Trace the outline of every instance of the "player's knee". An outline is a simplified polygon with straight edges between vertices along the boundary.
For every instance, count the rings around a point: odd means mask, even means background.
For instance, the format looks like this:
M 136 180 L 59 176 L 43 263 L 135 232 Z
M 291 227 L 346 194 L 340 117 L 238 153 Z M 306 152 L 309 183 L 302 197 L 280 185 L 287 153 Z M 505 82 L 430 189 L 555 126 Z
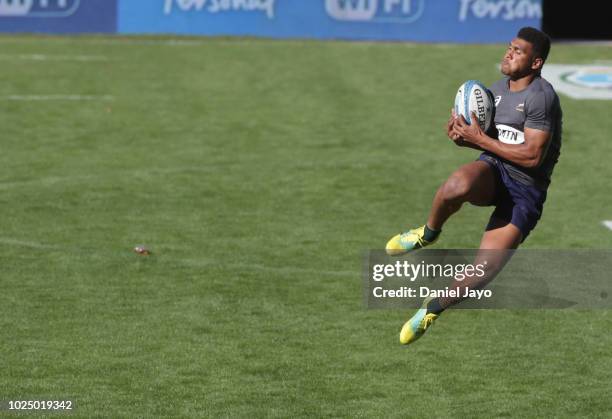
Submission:
M 459 174 L 453 174 L 445 183 L 443 186 L 443 196 L 445 201 L 454 202 L 464 202 L 468 199 L 471 189 L 471 183 L 468 178 Z

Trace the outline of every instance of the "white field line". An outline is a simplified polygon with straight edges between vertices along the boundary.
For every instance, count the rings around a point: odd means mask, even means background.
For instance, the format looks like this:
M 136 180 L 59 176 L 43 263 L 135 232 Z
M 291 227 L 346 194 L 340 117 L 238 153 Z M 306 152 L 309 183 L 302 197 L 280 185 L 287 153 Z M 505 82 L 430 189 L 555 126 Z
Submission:
M 602 221 L 602 224 L 609 229 L 612 230 L 612 220 L 606 220 Z
M 13 188 L 38 187 L 42 186 L 47 187 L 62 183 L 66 184 L 79 185 L 83 183 L 88 183 L 94 180 L 106 178 L 104 174 L 85 174 L 77 176 L 48 176 L 26 180 L 8 181 L 0 181 L 0 191 Z M 126 170 L 114 173 L 120 173 L 126 177 L 138 177 L 149 178 L 152 176 L 163 175 L 182 174 L 191 172 L 198 173 L 213 173 L 217 170 L 215 167 L 188 166 L 182 167 L 157 168 Z
M 87 174 L 89 175 L 55 176 L 49 176 L 27 180 L 7 181 L 0 181 L 0 191 L 8 190 L 14 188 L 23 188 L 32 187 L 36 188 L 42 186 L 47 187 L 64 183 L 70 185 L 78 185 L 91 182 L 97 179 L 106 179 L 106 175 Z M 217 171 L 218 167 L 190 167 L 185 167 L 153 168 L 147 169 L 125 170 L 116 173 L 120 173 L 126 177 L 137 177 L 150 178 L 151 176 L 168 175 L 193 172 L 196 173 L 213 173 Z
M 2 99 L 8 101 L 110 101 L 114 100 L 114 96 L 110 95 L 90 95 L 68 94 L 53 94 L 51 95 L 8 95 L 2 96 Z
M 0 245 L 6 245 L 22 247 L 26 247 L 38 249 L 61 249 L 59 247 L 36 242 L 19 240 L 10 238 L 0 237 Z
M 106 61 L 109 59 L 105 56 L 97 55 L 60 55 L 38 54 L 18 54 L 14 55 L 8 54 L 0 54 L 0 60 L 12 61 L 16 60 L 23 61 L 75 61 L 81 62 L 98 61 Z
M 89 176 L 85 175 L 83 176 L 71 176 L 67 177 L 51 176 L 22 181 L 18 181 L 0 182 L 0 190 L 6 190 L 17 187 L 21 188 L 29 186 L 50 186 L 54 185 L 58 183 L 75 182 L 75 180 L 80 179 L 80 181 L 85 181 L 93 179 L 96 176 Z
M 8 190 L 12 188 L 22 188 L 32 186 L 36 187 L 43 186 L 47 187 L 62 183 L 69 184 L 75 184 L 77 185 L 90 182 L 96 179 L 104 179 L 105 175 L 87 174 L 77 176 L 49 176 L 26 180 L 18 181 L 0 181 L 0 191 L 4 190 Z M 158 168 L 130 170 L 122 171 L 126 177 L 134 177 L 139 176 L 146 177 L 163 174 L 167 174 L 193 172 L 208 172 L 207 168 L 199 167 L 185 167 L 181 168 Z

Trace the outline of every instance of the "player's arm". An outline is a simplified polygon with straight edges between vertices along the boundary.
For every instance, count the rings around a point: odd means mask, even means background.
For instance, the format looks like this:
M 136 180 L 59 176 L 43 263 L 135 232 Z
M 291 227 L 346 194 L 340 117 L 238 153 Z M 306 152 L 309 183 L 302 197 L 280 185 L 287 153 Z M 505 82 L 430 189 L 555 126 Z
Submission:
M 464 141 L 474 145 L 485 151 L 488 151 L 506 160 L 523 167 L 530 168 L 540 166 L 551 138 L 550 132 L 538 129 L 530 128 L 525 127 L 524 132 L 525 141 L 521 144 L 507 144 L 487 136 L 477 124 L 468 125 L 464 119 L 461 117 L 455 121 L 453 128 L 453 134 L 461 136 Z M 476 114 L 471 116 L 476 119 Z
M 490 140 L 485 142 L 480 146 L 487 151 L 491 152 L 504 159 L 523 167 L 529 168 L 533 168 L 537 167 L 541 164 L 548 146 L 551 136 L 550 132 L 537 129 L 529 128 L 524 127 L 524 133 L 525 141 L 521 144 L 506 144 L 500 141 Z

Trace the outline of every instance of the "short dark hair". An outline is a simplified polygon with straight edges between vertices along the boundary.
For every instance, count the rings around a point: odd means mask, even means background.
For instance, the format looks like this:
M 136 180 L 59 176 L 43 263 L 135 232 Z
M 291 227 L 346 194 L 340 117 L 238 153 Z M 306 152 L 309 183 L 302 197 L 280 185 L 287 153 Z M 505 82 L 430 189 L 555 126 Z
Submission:
M 544 32 L 532 27 L 523 27 L 518 31 L 517 37 L 526 41 L 532 44 L 535 57 L 539 57 L 546 61 L 548 55 L 550 50 L 551 42 L 550 37 Z

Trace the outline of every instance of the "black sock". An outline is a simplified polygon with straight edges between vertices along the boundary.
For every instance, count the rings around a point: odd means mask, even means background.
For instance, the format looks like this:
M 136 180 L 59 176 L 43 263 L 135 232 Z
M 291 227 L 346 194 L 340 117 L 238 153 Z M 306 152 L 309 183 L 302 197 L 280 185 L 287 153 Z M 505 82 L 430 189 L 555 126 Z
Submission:
M 426 223 L 424 230 L 424 240 L 431 242 L 437 238 L 441 232 L 441 230 L 433 230 L 429 228 Z
M 427 313 L 432 313 L 438 315 L 445 310 L 441 307 L 440 302 L 438 298 L 433 298 L 427 305 Z

